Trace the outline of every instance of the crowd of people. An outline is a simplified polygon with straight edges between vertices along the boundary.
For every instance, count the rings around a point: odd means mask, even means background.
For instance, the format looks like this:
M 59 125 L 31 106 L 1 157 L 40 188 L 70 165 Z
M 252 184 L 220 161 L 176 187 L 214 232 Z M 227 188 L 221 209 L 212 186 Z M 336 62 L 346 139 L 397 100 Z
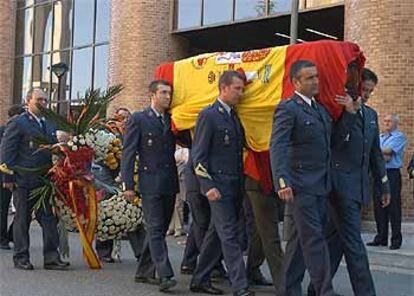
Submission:
M 234 296 L 247 296 L 256 294 L 250 288 L 259 285 L 273 286 L 277 295 L 301 296 L 305 269 L 309 272 L 311 283 L 308 288 L 307 295 L 335 296 L 332 280 L 344 256 L 355 296 L 370 296 L 376 294 L 365 247 L 361 237 L 361 208 L 369 203 L 373 186 L 374 207 L 378 233 L 368 246 L 388 246 L 388 223 L 392 230 L 390 249 L 401 248 L 401 174 L 406 138 L 398 128 L 399 118 L 394 113 L 384 116 L 384 132 L 380 134 L 377 113 L 366 104 L 379 81 L 374 72 L 364 68 L 362 75 L 362 93 L 360 97 L 338 96 L 334 99 L 344 110 L 336 123 L 316 98 L 319 91 L 318 69 L 311 61 L 300 60 L 294 63 L 290 70 L 290 78 L 295 90 L 291 98 L 280 103 L 275 110 L 270 145 L 270 166 L 273 178 L 274 191 L 264 190 L 259 181 L 244 174 L 243 157 L 245 141 L 244 130 L 236 111 L 245 87 L 243 75 L 236 71 L 224 71 L 219 80 L 219 96 L 215 102 L 200 112 L 191 138 L 178 138 L 172 131 L 169 110 L 172 98 L 172 86 L 164 80 L 154 80 L 149 87 L 151 105 L 140 112 L 131 113 L 125 108 L 118 109 L 112 122 L 113 128 L 124 141 L 120 173 L 124 198 L 132 202 L 140 195 L 145 224 L 137 230 L 127 235 L 138 263 L 135 282 L 156 285 L 162 293 L 169 291 L 177 284 L 168 253 L 166 234 L 180 235 L 188 232 L 180 272 L 192 276 L 190 290 L 194 293 L 218 295 L 225 293 L 211 283 L 218 279 L 228 279 Z M 29 198 L 30 191 L 39 186 L 39 175 L 9 172 L 14 167 L 40 167 L 51 162 L 51 155 L 45 151 L 37 151 L 32 136 L 39 134 L 57 142 L 56 130 L 40 113 L 38 104 L 47 107 L 47 96 L 41 89 L 32 89 L 27 95 L 24 106 L 14 106 L 10 109 L 8 125 L 2 128 L 0 153 L 2 174 L 0 217 L 0 249 L 9 249 L 12 241 L 14 250 L 13 261 L 16 269 L 33 270 L 29 253 L 29 230 L 34 200 Z M 36 210 L 35 215 L 43 230 L 44 269 L 65 270 L 70 264 L 61 260 L 57 220 L 50 206 Z M 97 252 L 102 262 L 113 263 L 113 241 L 96 241 Z M 108 181 L 104 166 L 95 162 L 91 169 L 95 177 L 106 183 L 114 183 L 116 176 Z M 287 246 L 283 252 L 278 224 L 284 219 L 290 226 L 286 234 Z M 10 229 L 6 220 L 12 194 L 16 212 Z M 266 259 L 272 280 L 266 280 L 260 269 Z M 135 164 L 138 156 L 138 193 L 135 187 Z M 414 177 L 414 160 L 408 167 L 409 176 Z M 184 220 L 188 221 L 189 227 L 184 227 Z

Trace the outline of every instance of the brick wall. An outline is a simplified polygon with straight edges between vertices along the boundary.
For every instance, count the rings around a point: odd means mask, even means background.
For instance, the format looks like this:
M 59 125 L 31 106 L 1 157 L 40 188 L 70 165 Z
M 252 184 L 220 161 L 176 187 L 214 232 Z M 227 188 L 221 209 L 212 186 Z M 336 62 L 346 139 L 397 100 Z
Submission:
M 11 104 L 12 100 L 13 71 L 14 47 L 15 1 L 11 0 L 0 0 L 0 91 L 0 124 L 4 124 L 7 119 L 7 111 Z
M 124 90 L 111 106 L 109 113 L 113 112 L 117 107 L 121 106 L 136 110 L 148 105 L 149 101 L 147 93 L 147 87 L 149 83 L 153 78 L 155 67 L 161 63 L 185 57 L 187 50 L 186 42 L 178 37 L 170 34 L 170 25 L 171 19 L 170 14 L 172 10 L 173 0 L 157 1 L 156 6 L 153 0 L 124 0 L 122 1 L 111 1 L 111 36 L 110 40 L 109 77 L 109 81 L 111 85 L 122 83 L 124 87 Z
M 414 24 L 414 2 L 410 0 L 389 1 L 385 0 L 345 0 L 345 39 L 359 44 L 367 57 L 367 66 L 376 72 L 379 77 L 379 84 L 369 103 L 379 114 L 381 120 L 386 113 L 395 113 L 399 115 L 402 121 L 400 128 L 406 134 L 408 141 L 403 172 L 402 208 L 405 220 L 413 218 L 413 202 L 412 182 L 408 179 L 405 168 L 414 151 L 413 129 L 414 125 L 414 83 L 411 76 L 414 65 L 414 36 L 413 32 Z M 368 210 L 367 215 L 372 218 L 372 210 Z

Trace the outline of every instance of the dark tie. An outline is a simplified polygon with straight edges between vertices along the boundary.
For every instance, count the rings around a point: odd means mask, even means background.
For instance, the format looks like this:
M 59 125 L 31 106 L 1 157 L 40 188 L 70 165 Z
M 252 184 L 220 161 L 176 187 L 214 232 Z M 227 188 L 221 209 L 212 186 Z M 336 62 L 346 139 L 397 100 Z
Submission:
M 41 128 L 44 134 L 46 134 L 46 125 L 44 120 L 42 119 L 40 119 L 39 122 Z
M 165 121 L 163 116 L 161 115 L 159 115 L 158 118 L 164 128 L 165 125 Z
M 315 101 L 313 100 L 311 100 L 311 106 L 315 111 L 319 113 L 318 107 Z

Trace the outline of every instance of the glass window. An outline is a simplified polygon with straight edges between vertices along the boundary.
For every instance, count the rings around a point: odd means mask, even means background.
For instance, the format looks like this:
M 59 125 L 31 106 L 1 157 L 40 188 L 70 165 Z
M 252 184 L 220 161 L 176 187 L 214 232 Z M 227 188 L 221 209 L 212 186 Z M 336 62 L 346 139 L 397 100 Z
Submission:
M 216 23 L 229 22 L 232 20 L 233 0 L 209 0 L 204 2 L 204 21 L 203 25 L 215 24 Z
M 110 17 L 110 5 L 109 0 L 98 0 L 97 3 L 96 27 L 96 42 L 101 42 L 110 40 L 109 39 Z
M 69 48 L 71 46 L 72 26 L 72 16 L 73 4 L 72 0 L 63 0 L 55 2 L 54 7 L 54 18 L 53 43 L 54 41 L 53 49 L 56 50 Z
M 91 88 L 92 64 L 92 48 L 87 48 L 79 50 L 73 50 L 73 57 L 71 73 L 72 77 L 72 88 L 71 97 L 73 101 L 84 96 L 86 90 Z
M 33 8 L 29 8 L 17 11 L 16 26 L 16 54 L 19 55 L 24 54 L 28 54 L 32 53 L 33 39 Z
M 269 5 L 269 13 L 272 14 L 283 13 L 290 12 L 291 10 L 291 0 L 270 0 Z
M 201 27 L 201 0 L 179 0 L 177 4 L 177 10 L 176 8 L 177 16 L 177 27 L 178 29 L 194 27 Z
M 21 58 L 16 59 L 15 66 L 15 71 L 14 98 L 13 103 L 21 103 L 25 97 L 27 92 L 31 87 L 32 79 L 32 57 L 27 57 Z
M 74 23 L 75 21 L 74 28 L 74 46 L 79 46 L 88 44 L 92 43 L 93 39 L 93 33 L 94 11 L 94 1 L 90 0 L 76 0 L 74 4 Z
M 61 79 L 63 81 L 61 82 L 62 86 L 61 95 L 59 99 L 58 92 L 58 84 L 59 82 L 57 76 L 54 74 L 52 74 L 52 100 L 57 102 L 60 98 L 61 101 L 67 100 L 69 98 L 70 86 L 70 73 L 71 73 L 70 69 L 65 73 Z M 62 62 L 66 64 L 69 68 L 70 65 L 70 56 L 71 52 L 68 50 L 66 51 L 61 51 L 53 54 L 52 59 L 52 65 Z
M 107 88 L 108 59 L 110 23 L 110 6 L 111 0 L 15 0 L 17 2 L 15 62 L 14 71 L 14 101 L 20 101 L 30 87 L 40 87 L 46 91 L 54 106 L 58 108 L 60 112 L 67 110 L 69 98 L 74 102 L 79 97 L 83 97 L 86 90 L 92 87 L 97 88 Z M 50 66 L 61 62 L 68 64 L 69 71 L 60 79 L 60 93 L 58 77 L 51 71 Z
M 241 19 L 258 17 L 263 16 L 266 14 L 266 4 L 267 0 L 237 0 L 236 5 L 236 19 Z
M 34 53 L 48 52 L 51 50 L 52 18 L 52 5 L 44 5 L 40 6 L 35 6 L 35 15 L 34 36 L 35 40 L 34 41 Z
M 51 89 L 51 82 L 50 59 L 50 54 L 46 54 L 42 55 L 37 55 L 33 56 L 33 76 L 32 85 L 33 87 L 37 87 L 42 89 L 47 93 L 49 94 Z
M 98 89 L 99 88 L 104 89 L 108 87 L 108 79 L 107 75 L 108 65 L 108 49 L 109 49 L 108 45 L 103 45 L 95 48 L 95 61 L 94 82 L 94 89 Z

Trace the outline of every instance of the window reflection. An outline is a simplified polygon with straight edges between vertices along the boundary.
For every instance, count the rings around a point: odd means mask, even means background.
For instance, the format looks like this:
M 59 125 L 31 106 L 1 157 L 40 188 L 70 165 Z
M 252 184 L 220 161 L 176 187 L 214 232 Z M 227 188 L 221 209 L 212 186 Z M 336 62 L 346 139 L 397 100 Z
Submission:
M 44 5 L 40 6 L 35 6 L 35 18 L 34 32 L 35 36 L 34 45 L 34 53 L 47 52 L 51 50 L 51 44 L 52 22 L 52 5 Z
M 54 74 L 52 74 L 52 96 L 51 96 L 53 101 L 59 101 L 57 100 L 63 101 L 67 100 L 69 97 L 70 85 L 70 74 L 71 72 L 69 68 L 69 71 L 65 73 L 61 79 L 61 85 L 62 83 L 60 96 L 59 97 L 58 90 L 58 84 L 59 82 L 57 76 Z M 70 51 L 63 51 L 55 53 L 52 56 L 52 65 L 62 62 L 69 66 L 70 66 Z
M 204 25 L 206 25 L 224 22 L 228 22 L 232 20 L 232 12 L 233 4 L 232 6 L 233 0 L 209 0 L 204 2 Z
M 93 32 L 94 10 L 94 2 L 91 0 L 75 0 L 74 15 L 74 46 L 78 46 L 87 44 L 92 43 L 93 39 Z
M 69 48 L 71 46 L 72 24 L 71 20 L 72 14 L 72 9 L 73 5 L 72 0 L 64 0 L 55 2 L 54 7 L 54 17 L 53 40 L 53 49 L 56 50 Z
M 102 88 L 101 89 L 107 88 L 108 84 L 107 70 L 108 68 L 108 47 L 107 45 L 103 45 L 95 48 L 95 61 L 94 82 L 94 89 Z
M 51 82 L 50 59 L 50 54 L 45 54 L 43 55 L 37 55 L 33 56 L 33 79 L 32 86 L 35 87 L 43 89 L 47 94 L 49 94 L 51 90 Z
M 180 0 L 177 4 L 177 28 L 181 29 L 184 28 L 197 27 L 201 26 L 201 0 Z
M 23 54 L 28 54 L 32 52 L 33 38 L 33 8 L 29 8 L 24 10 L 18 10 L 17 14 L 16 23 L 16 52 L 18 55 Z
M 76 50 L 73 51 L 72 72 L 72 88 L 71 97 L 73 101 L 84 96 L 86 90 L 91 87 L 92 62 L 92 48 L 84 48 L 86 49 Z
M 236 19 L 243 19 L 247 18 L 258 17 L 266 15 L 266 5 L 267 0 L 237 0 L 236 5 Z
M 32 57 L 28 57 L 24 58 L 20 58 L 16 59 L 15 63 L 14 84 L 14 94 L 13 103 L 20 103 L 23 101 L 26 94 L 29 89 L 30 89 L 32 80 L 31 81 L 32 71 Z
M 109 40 L 110 14 L 110 5 L 109 0 L 98 0 L 97 3 L 96 27 L 96 42 L 100 42 Z
M 108 49 L 110 18 L 110 0 L 17 0 L 15 62 L 14 71 L 14 100 L 20 102 L 30 87 L 39 87 L 45 90 L 54 104 L 61 100 L 60 112 L 67 110 L 67 102 L 84 96 L 85 91 L 92 86 L 96 88 L 107 88 Z M 69 70 L 63 77 L 61 81 L 61 92 L 58 94 L 58 79 L 50 70 L 50 66 L 62 62 L 68 64 Z
M 283 13 L 290 12 L 291 10 L 291 0 L 270 0 L 269 5 L 269 12 L 270 14 Z

